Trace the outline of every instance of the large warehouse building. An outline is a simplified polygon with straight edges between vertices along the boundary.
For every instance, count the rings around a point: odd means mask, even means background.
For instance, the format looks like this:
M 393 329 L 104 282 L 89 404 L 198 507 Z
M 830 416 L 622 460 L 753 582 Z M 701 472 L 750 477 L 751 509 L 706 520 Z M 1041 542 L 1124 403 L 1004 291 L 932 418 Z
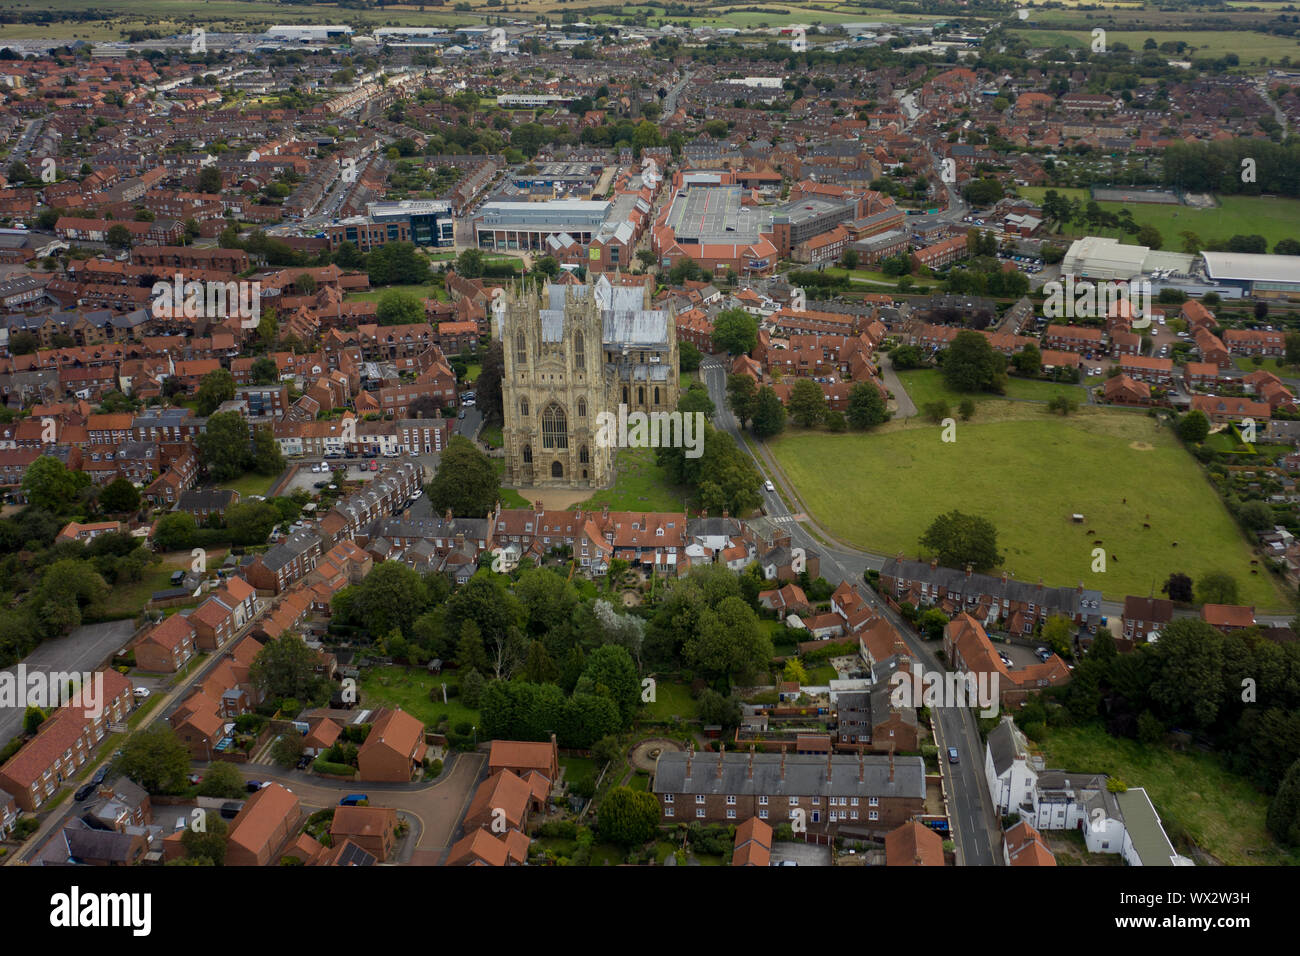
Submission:
M 1151 251 L 1149 247 L 1122 244 L 1111 237 L 1089 237 L 1074 241 L 1061 262 L 1061 274 L 1103 281 L 1127 281 L 1139 277 L 1144 271 L 1144 264 Z
M 1240 288 L 1245 295 L 1263 298 L 1300 299 L 1300 256 L 1294 256 L 1221 252 L 1203 252 L 1202 256 L 1206 276 L 1218 284 Z

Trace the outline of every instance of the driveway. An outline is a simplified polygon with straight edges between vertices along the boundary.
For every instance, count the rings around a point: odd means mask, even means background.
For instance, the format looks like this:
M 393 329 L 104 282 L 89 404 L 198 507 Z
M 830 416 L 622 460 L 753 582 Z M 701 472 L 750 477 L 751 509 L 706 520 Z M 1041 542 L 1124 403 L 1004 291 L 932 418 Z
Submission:
M 881 371 L 882 379 L 889 391 L 893 393 L 897 407 L 895 414 L 895 418 L 909 418 L 917 415 L 917 408 L 914 402 L 908 394 L 892 365 L 892 360 L 886 355 L 881 364 Z
M 796 841 L 794 842 L 774 842 L 771 851 L 771 865 L 778 865 L 784 861 L 791 861 L 800 866 L 815 866 L 826 867 L 831 865 L 831 847 Z
M 27 672 L 82 672 L 93 671 L 124 646 L 135 630 L 135 620 L 130 619 L 82 626 L 67 636 L 43 642 L 23 661 Z M 0 708 L 0 746 L 5 745 L 20 733 L 25 707 Z M 16 673 L 16 667 L 8 667 L 5 672 Z

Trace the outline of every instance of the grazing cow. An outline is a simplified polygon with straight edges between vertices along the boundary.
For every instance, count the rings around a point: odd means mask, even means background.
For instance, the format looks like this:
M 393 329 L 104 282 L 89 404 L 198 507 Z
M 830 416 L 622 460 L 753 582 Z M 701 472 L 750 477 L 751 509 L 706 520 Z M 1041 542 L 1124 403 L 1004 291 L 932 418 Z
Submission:
M 1143 527 L 1147 530 L 1150 530 L 1150 526 L 1151 527 L 1149 523 L 1144 523 Z
M 1178 545 L 1179 544 L 1175 541 L 1173 542 L 1172 543 L 1172 547 L 1177 547 Z
M 1116 556 L 1112 554 L 1110 559 L 1114 562 L 1117 562 L 1118 560 L 1117 556 Z
M 1102 540 L 1098 539 L 1093 541 L 1094 545 L 1102 545 Z

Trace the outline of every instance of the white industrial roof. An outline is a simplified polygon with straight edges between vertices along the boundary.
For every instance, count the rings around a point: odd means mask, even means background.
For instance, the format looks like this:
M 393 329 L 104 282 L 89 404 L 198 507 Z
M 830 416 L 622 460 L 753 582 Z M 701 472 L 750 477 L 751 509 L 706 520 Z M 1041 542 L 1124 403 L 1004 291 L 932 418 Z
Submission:
M 1300 283 L 1300 256 L 1292 256 L 1223 252 L 1203 252 L 1207 275 L 1216 280 L 1226 279 L 1251 281 Z

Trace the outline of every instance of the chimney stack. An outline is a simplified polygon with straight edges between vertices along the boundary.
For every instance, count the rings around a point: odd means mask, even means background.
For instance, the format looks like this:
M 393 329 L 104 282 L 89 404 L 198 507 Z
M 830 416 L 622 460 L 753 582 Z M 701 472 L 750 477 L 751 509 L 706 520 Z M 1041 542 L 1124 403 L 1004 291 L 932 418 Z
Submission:
M 930 562 L 930 566 L 931 570 L 937 569 L 938 563 L 937 558 L 932 558 Z
M 453 519 L 452 509 L 448 507 L 445 512 L 444 519 L 446 523 L 450 524 Z
M 828 750 L 827 757 L 827 779 L 829 784 L 833 774 L 833 765 L 832 752 Z
M 751 744 L 748 763 L 747 779 L 752 780 L 753 778 L 753 770 L 755 747 Z
M 780 777 L 783 782 L 785 778 L 785 769 L 786 747 L 783 743 L 781 753 Z
M 694 752 L 694 746 L 693 743 L 688 747 L 686 766 L 685 779 L 690 780 L 692 773 L 692 767 Z
M 889 752 L 889 779 L 890 783 L 893 783 L 895 778 L 894 753 L 892 745 Z
M 859 784 L 863 784 L 865 780 L 865 763 L 864 759 L 863 746 L 859 743 L 858 747 L 859 765 Z
M 720 744 L 718 762 L 716 772 L 717 779 L 722 779 L 725 753 L 725 744 Z
M 965 568 L 965 575 L 967 579 L 971 578 L 973 570 L 973 565 L 967 564 Z

